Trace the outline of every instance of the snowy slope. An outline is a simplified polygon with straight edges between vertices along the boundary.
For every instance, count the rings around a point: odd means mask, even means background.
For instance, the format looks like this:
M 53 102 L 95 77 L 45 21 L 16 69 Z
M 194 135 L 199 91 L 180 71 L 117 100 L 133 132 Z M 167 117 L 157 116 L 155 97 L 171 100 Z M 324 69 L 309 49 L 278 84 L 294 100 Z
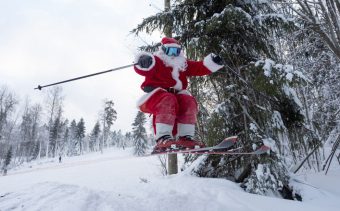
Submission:
M 294 182 L 305 196 L 305 202 L 291 201 L 245 193 L 238 185 L 227 180 L 220 179 L 199 178 L 189 175 L 186 171 L 174 176 L 161 176 L 158 158 L 156 156 L 150 157 L 133 157 L 130 150 L 111 149 L 103 154 L 95 153 L 78 157 L 68 158 L 60 164 L 55 161 L 31 165 L 11 172 L 6 176 L 0 176 L 0 210 L 63 210 L 147 210 L 221 210 L 244 211 L 286 211 L 299 210 L 318 211 L 325 210 L 332 211 L 339 210 L 340 188 L 340 168 L 331 170 L 327 176 L 316 174 L 302 175 Z

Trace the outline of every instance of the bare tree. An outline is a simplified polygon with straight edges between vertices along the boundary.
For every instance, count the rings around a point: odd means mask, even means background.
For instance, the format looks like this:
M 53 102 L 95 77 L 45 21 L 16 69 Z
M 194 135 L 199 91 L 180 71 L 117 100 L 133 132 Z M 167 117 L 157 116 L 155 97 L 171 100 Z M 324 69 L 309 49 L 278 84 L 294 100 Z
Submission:
M 54 123 L 57 118 L 60 118 L 61 112 L 62 114 L 63 103 L 62 88 L 60 87 L 55 87 L 53 88 L 47 92 L 46 99 L 45 98 L 46 103 L 48 119 L 48 130 L 50 134 Z M 46 157 L 48 157 L 49 153 L 50 142 L 53 142 L 53 140 L 49 138 L 48 142 L 46 144 L 47 149 L 46 150 Z
M 40 104 L 30 105 L 30 103 L 29 98 L 26 98 L 26 100 L 23 113 L 21 122 L 19 126 L 20 139 L 17 144 L 18 144 L 20 150 L 21 151 L 17 153 L 27 160 L 35 159 L 38 156 L 39 150 L 38 135 L 41 116 L 42 110 L 42 108 Z
M 340 0 L 292 0 L 294 1 L 289 0 L 290 7 L 313 31 L 317 33 L 335 55 L 340 60 Z
M 4 129 L 8 121 L 9 116 L 14 109 L 16 104 L 18 103 L 18 101 L 13 93 L 10 92 L 6 86 L 2 86 L 4 87 L 0 87 L 0 140 L 4 138 Z

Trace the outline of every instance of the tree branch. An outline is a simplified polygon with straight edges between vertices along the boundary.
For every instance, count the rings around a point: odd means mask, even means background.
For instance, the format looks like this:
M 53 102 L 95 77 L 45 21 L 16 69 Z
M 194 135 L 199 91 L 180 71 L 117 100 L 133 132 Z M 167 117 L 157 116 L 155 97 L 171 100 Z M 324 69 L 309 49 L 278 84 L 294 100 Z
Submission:
M 337 15 L 336 7 L 333 0 L 326 0 L 327 5 L 330 15 L 332 22 L 333 20 L 333 25 L 335 33 L 337 37 L 337 39 L 336 39 L 338 46 L 340 42 L 340 25 L 339 20 L 340 22 L 339 15 Z

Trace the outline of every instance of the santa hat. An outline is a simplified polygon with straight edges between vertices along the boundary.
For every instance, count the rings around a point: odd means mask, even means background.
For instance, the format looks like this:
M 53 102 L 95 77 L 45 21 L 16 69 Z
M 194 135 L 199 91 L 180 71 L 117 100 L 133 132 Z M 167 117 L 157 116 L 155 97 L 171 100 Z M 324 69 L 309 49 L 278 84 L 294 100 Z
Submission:
M 163 46 L 168 47 L 176 47 L 181 48 L 181 46 L 179 42 L 175 39 L 174 38 L 164 37 L 163 39 L 162 37 L 161 43 Z

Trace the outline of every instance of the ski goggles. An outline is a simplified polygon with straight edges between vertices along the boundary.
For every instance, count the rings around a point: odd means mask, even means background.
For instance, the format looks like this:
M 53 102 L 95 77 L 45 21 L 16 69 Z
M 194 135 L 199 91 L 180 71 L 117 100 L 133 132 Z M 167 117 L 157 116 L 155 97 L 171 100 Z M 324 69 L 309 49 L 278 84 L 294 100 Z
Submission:
M 162 48 L 163 51 L 166 55 L 171 56 L 179 56 L 181 51 L 181 48 L 177 47 L 167 47 L 163 45 Z

